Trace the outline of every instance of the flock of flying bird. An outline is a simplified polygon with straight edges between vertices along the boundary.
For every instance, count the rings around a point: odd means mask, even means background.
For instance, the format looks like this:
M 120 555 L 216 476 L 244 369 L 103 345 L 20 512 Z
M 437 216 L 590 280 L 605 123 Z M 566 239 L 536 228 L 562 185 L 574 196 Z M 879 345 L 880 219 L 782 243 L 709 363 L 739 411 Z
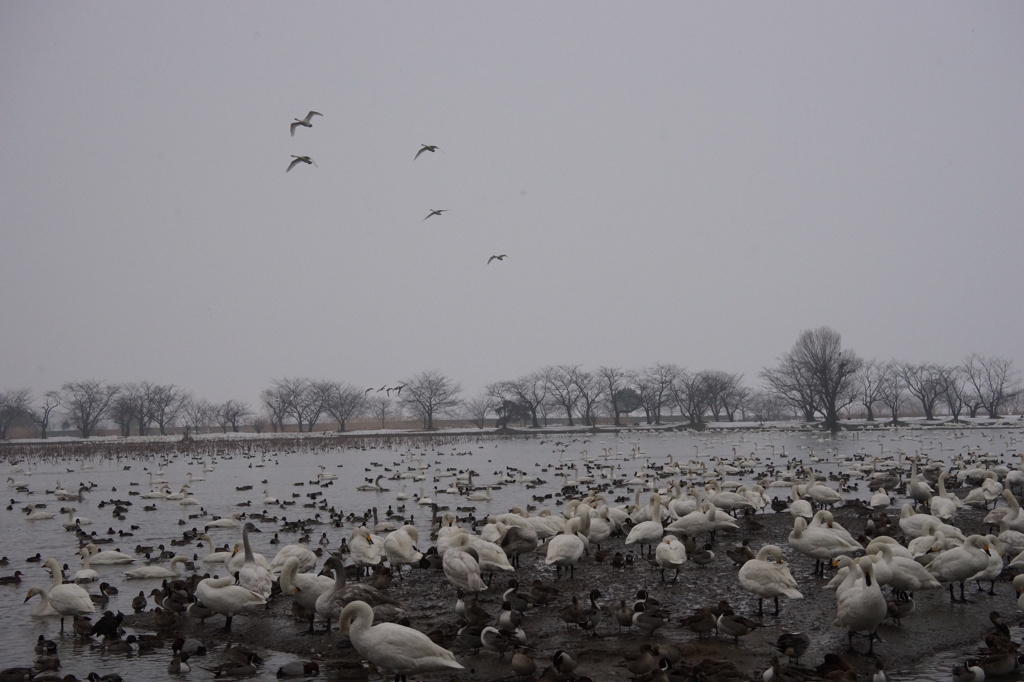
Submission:
M 304 127 L 311 128 L 314 116 L 324 116 L 319 112 L 310 110 L 303 119 L 295 118 L 290 125 L 290 133 L 293 138 L 297 127 Z M 300 163 L 317 166 L 315 160 L 309 155 L 292 155 L 292 160 L 287 167 L 285 172 L 289 172 Z M 434 153 L 442 150 L 436 145 L 423 144 L 413 157 L 414 162 L 424 152 Z M 430 209 L 428 215 L 423 219 L 424 221 L 434 216 L 440 216 L 450 209 Z M 490 256 L 487 262 L 488 266 L 494 260 L 502 260 L 508 256 L 504 254 Z
M 312 519 L 287 522 L 268 513 L 289 506 L 264 490 L 263 512 L 208 520 L 171 544 L 206 543 L 208 553 L 192 557 L 164 549 L 158 557 L 170 563 L 126 568 L 123 580 L 161 581 L 148 595 L 156 607 L 151 617 L 159 631 L 181 635 L 183 613 L 201 620 L 223 615 L 225 633 L 238 615 L 258 617 L 279 594 L 292 600 L 294 612 L 313 634 L 316 619 L 336 625 L 362 657 L 403 680 L 406 675 L 464 668 L 449 648 L 454 640 L 440 631 L 432 637 L 408 625 L 408 613 L 390 593 L 396 587 L 436 593 L 434 571 L 455 589 L 454 613 L 460 625 L 454 639 L 468 650 L 495 652 L 515 676 L 533 678 L 539 667 L 531 655 L 530 622 L 556 618 L 593 636 L 611 627 L 639 632 L 621 666 L 636 680 L 741 679 L 735 664 L 706 660 L 690 665 L 664 628 L 673 621 L 702 637 L 713 630 L 738 642 L 766 624 L 763 600 L 774 601 L 774 619 L 780 616 L 779 598 L 802 599 L 804 594 L 784 557 L 802 555 L 816 562 L 808 580 L 835 591 L 835 625 L 847 631 L 850 651 L 858 634 L 868 638 L 867 654 L 873 655 L 879 626 L 889 617 L 899 624 L 916 612 L 915 594 L 948 586 L 950 602 L 964 599 L 964 583 L 1006 580 L 1004 555 L 1011 571 L 1024 570 L 1024 518 L 1012 488 L 1024 489 L 1024 455 L 1020 467 L 961 459 L 950 470 L 935 462 L 922 467 L 867 459 L 846 464 L 865 479 L 873 492 L 867 504 L 830 486 L 794 458 L 785 470 L 766 469 L 763 480 L 769 487 L 788 486 L 791 500 L 769 499 L 764 486 L 732 485 L 720 475 L 762 465 L 752 457 L 718 461 L 719 477 L 700 463 L 672 461 L 637 471 L 631 480 L 617 471 L 607 448 L 604 457 L 542 467 L 539 472 L 563 477 L 561 491 L 479 519 L 464 502 L 491 503 L 493 488 L 518 485 L 537 490 L 547 482 L 518 468 L 494 473 L 501 478 L 481 489 L 471 469 L 455 469 L 411 452 L 354 489 L 385 496 L 385 478 L 402 486 L 381 522 L 375 507 L 362 516 L 342 513 L 327 503 L 325 493 L 340 480 L 321 465 Z M 55 558 L 33 557 L 52 573 L 50 589 L 31 587 L 25 600 L 40 598 L 33 615 L 73 619 L 74 632 L 88 638 L 102 636 L 102 650 L 120 654 L 158 645 L 139 632 L 124 637 L 121 617 L 110 612 L 96 622 L 85 619 L 117 589 L 105 581 L 94 596 L 81 587 L 101 578 L 92 566 L 135 564 L 138 556 L 99 548 L 108 539 L 84 529 L 90 522 L 69 508 L 66 529 L 81 538 L 82 569 L 73 574 Z M 680 585 L 691 592 L 704 578 L 679 573 L 689 565 L 696 571 L 723 561 L 722 553 L 736 566 L 735 585 L 758 600 L 757 620 L 740 615 L 725 601 L 676 620 L 663 602 Z M 813 643 L 805 631 L 782 632 L 774 646 L 791 664 L 773 658 L 762 679 L 857 679 L 856 666 L 833 652 L 815 670 L 798 664 Z M 958 682 L 1019 672 L 1018 652 L 1004 620 L 994 611 L 988 652 L 953 671 Z M 768 534 L 768 519 L 794 518 L 786 541 L 750 547 L 751 538 L 715 556 L 718 533 Z M 280 531 L 302 535 L 269 560 L 253 550 L 249 534 L 259 531 L 253 520 L 281 523 Z M 158 473 L 140 499 L 192 506 L 190 484 L 204 479 L 193 476 L 174 494 Z M 577 679 L 579 657 L 559 648 L 541 672 L 542 680 Z M 251 675 L 259 670 L 258 654 L 244 651 L 210 669 L 218 675 Z M 666 594 L 644 587 L 632 597 L 603 602 L 602 590 L 628 579 L 648 583 L 653 576 Z M 52 654 L 41 635 L 34 673 L 0 671 L 0 680 L 67 678 L 41 674 Z M 199 645 L 184 637 L 172 647 L 171 672 L 186 672 Z M 431 547 L 421 552 L 415 520 L 404 506 L 431 511 Z M 577 587 L 576 568 L 585 568 L 593 587 L 583 603 L 574 595 L 567 604 L 559 585 Z M 960 526 L 993 526 L 996 532 L 968 534 L 954 523 L 965 507 L 986 510 Z M 235 547 L 215 547 L 210 533 L 222 529 L 241 533 Z M 308 676 L 319 672 L 317 661 L 300 661 L 278 674 Z M 434 477 L 434 496 L 406 494 L 406 485 Z M 886 516 L 896 487 L 908 497 L 895 523 Z M 317 527 L 349 529 L 334 553 L 325 529 L 315 541 Z M 84 500 L 90 487 L 53 491 L 58 500 Z M 99 504 L 124 520 L 131 502 L 113 500 Z M 28 505 L 25 516 L 34 523 L 55 516 L 38 505 Z M 558 499 L 562 513 L 530 513 L 546 499 Z M 853 537 L 835 516 L 863 524 L 867 536 Z M 441 511 L 437 497 L 452 496 L 461 512 Z M 149 607 L 144 589 L 132 603 L 137 613 Z M 634 491 L 633 500 L 610 497 L 621 486 Z M 888 679 L 879 659 L 869 679 Z M 221 577 L 181 571 L 201 565 Z M 10 489 L 27 493 L 27 484 L 9 478 Z M 1019 595 L 1024 589 L 1023 575 L 1011 580 Z M 947 484 L 971 488 L 961 498 Z M 21 583 L 20 570 L 0 583 Z M 642 456 L 636 445 L 628 462 Z M 611 580 L 594 574 L 613 570 Z M 826 585 L 823 574 L 838 569 Z M 495 573 L 508 576 L 494 586 Z M 495 615 L 486 604 L 501 604 Z M 204 476 L 216 470 L 207 462 Z

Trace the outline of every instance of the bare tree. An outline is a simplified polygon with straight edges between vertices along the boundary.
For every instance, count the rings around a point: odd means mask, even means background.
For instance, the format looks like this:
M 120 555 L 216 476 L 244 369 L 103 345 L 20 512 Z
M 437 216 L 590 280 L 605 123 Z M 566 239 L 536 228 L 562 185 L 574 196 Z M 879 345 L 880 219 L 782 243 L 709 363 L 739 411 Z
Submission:
M 173 426 L 183 412 L 185 404 L 190 396 L 186 391 L 174 385 L 158 385 L 154 384 L 148 386 L 145 408 L 148 420 L 158 426 L 161 435 L 167 436 L 167 428 Z
M 596 426 L 596 410 L 604 389 L 602 383 L 596 375 L 587 371 L 581 371 L 574 375 L 572 381 L 579 393 L 578 413 L 585 426 Z
M 284 392 L 273 386 L 261 392 L 261 400 L 264 408 L 269 418 L 273 432 L 284 432 L 284 421 L 287 417 L 289 412 L 289 406 L 284 396 Z
M 942 368 L 938 365 L 927 363 L 916 364 L 906 362 L 897 364 L 898 370 L 901 374 L 903 383 L 907 391 L 918 400 L 922 407 L 925 419 L 934 420 L 934 409 L 941 396 L 942 388 L 941 380 Z
M 480 429 L 484 428 L 488 415 L 494 413 L 494 399 L 489 393 L 485 392 L 475 397 L 467 400 L 463 402 L 463 407 L 470 421 Z
M 906 395 L 906 387 L 898 362 L 891 361 L 883 367 L 879 388 L 878 400 L 889 409 L 892 425 L 897 425 L 901 407 Z
M 704 423 L 703 417 L 709 410 L 711 404 L 708 373 L 704 372 L 691 373 L 682 371 L 673 384 L 671 390 L 671 396 L 681 415 L 687 418 L 692 425 L 698 426 Z
M 324 402 L 324 411 L 338 423 L 338 432 L 345 431 L 348 420 L 359 415 L 367 408 L 368 404 L 365 391 L 346 383 L 331 382 L 330 386 L 325 388 L 326 392 L 326 398 Z M 381 417 L 382 423 L 387 414 Z
M 95 380 L 82 381 L 65 383 L 61 389 L 61 401 L 65 408 L 71 425 L 78 430 L 83 438 L 87 438 L 91 436 L 100 420 L 104 418 L 109 406 L 118 393 L 119 387 L 115 385 L 105 383 Z
M 1005 403 L 1014 399 L 1021 389 L 1019 372 L 1013 368 L 1012 360 L 996 357 L 984 357 L 972 353 L 963 363 L 966 379 L 981 406 L 985 408 L 990 418 L 994 419 L 999 416 L 1000 409 Z
M 461 391 L 461 386 L 437 370 L 432 370 L 421 373 L 401 382 L 402 389 L 399 393 L 400 404 L 405 407 L 422 420 L 424 429 L 431 430 L 435 429 L 435 417 L 449 413 L 460 404 L 458 395 Z
M 768 421 L 778 421 L 784 418 L 787 407 L 792 407 L 789 402 L 777 393 L 772 391 L 759 391 L 757 392 L 752 392 L 748 405 L 755 418 L 761 422 Z
M 546 374 L 548 378 L 548 393 L 550 401 L 565 412 L 568 426 L 574 426 L 574 413 L 581 398 L 581 392 L 579 384 L 579 376 L 582 371 L 579 365 L 560 365 L 546 370 Z
M 619 403 L 625 396 L 623 389 L 629 387 L 633 381 L 633 373 L 616 367 L 600 366 L 596 374 L 603 390 L 603 396 L 609 405 L 609 410 L 613 417 L 614 426 L 621 426 L 620 414 L 627 411 L 626 406 Z
M 388 418 L 392 415 L 393 401 L 385 395 L 383 396 L 377 396 L 369 401 L 369 412 L 379 424 L 381 430 L 385 429 Z
M 518 403 L 529 410 L 532 428 L 540 428 L 539 413 L 540 409 L 548 398 L 550 367 L 513 380 L 508 380 L 494 383 L 487 386 L 487 390 L 497 401 Z
M 240 426 L 244 420 L 254 415 L 249 405 L 245 402 L 232 399 L 214 407 L 214 418 L 225 434 L 230 425 L 233 432 L 239 432 Z
M 720 421 L 721 414 L 724 413 L 729 421 L 734 421 L 734 415 L 738 405 L 746 395 L 741 383 L 743 375 L 726 373 L 722 371 L 703 371 L 705 387 L 707 394 L 709 412 L 715 421 Z
M 286 414 L 293 418 L 296 422 L 299 432 L 306 430 L 311 431 L 319 418 L 324 413 L 326 400 L 329 398 L 331 387 L 328 382 L 315 382 L 307 378 L 283 378 L 272 381 L 272 392 L 281 402 Z
M 766 368 L 762 370 L 761 377 L 770 391 L 781 398 L 797 410 L 806 422 L 813 422 L 818 408 L 816 395 L 812 378 L 807 368 L 801 365 L 793 358 L 787 355 L 782 358 L 778 367 L 774 368 Z
M 676 379 L 684 370 L 678 366 L 670 363 L 658 363 L 652 366 L 644 368 L 639 372 L 636 378 L 636 388 L 641 398 L 642 406 L 645 412 L 646 424 L 660 424 L 664 407 L 669 404 L 672 386 Z
M 863 363 L 863 364 L 855 379 L 859 403 L 865 407 L 867 421 L 874 421 L 874 406 L 879 400 L 880 385 L 883 380 L 884 364 L 876 360 L 871 360 Z
M 941 386 L 941 395 L 953 421 L 959 421 L 959 417 L 966 404 L 968 392 L 966 374 L 962 366 L 947 366 L 943 367 L 939 379 Z
M 8 429 L 18 420 L 26 420 L 29 416 L 29 407 L 31 400 L 31 392 L 28 388 L 8 390 L 0 393 L 0 440 L 6 440 L 8 436 Z
M 36 410 L 31 410 L 31 415 L 32 421 L 40 428 L 40 437 L 45 440 L 48 436 L 48 428 L 52 413 L 61 403 L 60 393 L 57 391 L 49 391 L 43 395 L 42 405 Z
M 857 392 L 853 381 L 863 361 L 852 351 L 841 349 L 841 335 L 827 326 L 802 332 L 791 351 L 782 357 L 782 366 L 792 368 L 812 400 L 815 409 L 824 415 L 823 426 L 833 432 L 839 429 L 839 411 L 856 400 Z M 763 374 L 772 385 L 771 375 Z
M 196 433 L 200 432 L 202 428 L 208 426 L 214 418 L 213 414 L 214 410 L 210 403 L 204 399 L 199 399 L 189 396 L 183 405 L 182 412 L 186 426 L 186 430 L 191 429 Z

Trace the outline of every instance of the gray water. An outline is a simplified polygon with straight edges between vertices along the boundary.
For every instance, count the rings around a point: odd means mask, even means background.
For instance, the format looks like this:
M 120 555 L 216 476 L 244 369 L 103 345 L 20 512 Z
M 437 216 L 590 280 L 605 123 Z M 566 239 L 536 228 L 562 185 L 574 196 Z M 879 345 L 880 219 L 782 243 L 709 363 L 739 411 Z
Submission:
M 845 471 L 861 456 L 901 457 L 921 452 L 950 463 L 959 455 L 981 452 L 1006 462 L 1024 440 L 1021 429 L 974 429 L 959 430 L 889 429 L 842 433 L 833 439 L 811 432 L 712 430 L 703 433 L 630 431 L 589 435 L 548 432 L 527 438 L 456 436 L 430 442 L 395 443 L 392 447 L 356 449 L 325 448 L 315 440 L 285 449 L 253 444 L 245 454 L 226 447 L 220 454 L 149 456 L 140 451 L 128 456 L 46 457 L 0 462 L 0 472 L 28 485 L 30 494 L 8 490 L 14 509 L 0 512 L 3 530 L 0 553 L 11 561 L 0 573 L 8 576 L 18 569 L 25 574 L 20 586 L 0 586 L 0 607 L 10 628 L 0 640 L 0 667 L 32 664 L 35 639 L 41 634 L 58 641 L 63 674 L 72 673 L 84 678 L 90 671 L 130 673 L 132 679 L 166 675 L 170 649 L 132 657 L 114 656 L 76 640 L 69 631 L 61 638 L 57 619 L 29 617 L 38 599 L 22 603 L 29 586 L 49 587 L 46 570 L 24 560 L 38 552 L 70 566 L 72 573 L 80 567 L 75 536 L 64 529 L 65 517 L 59 513 L 53 520 L 25 521 L 21 507 L 28 503 L 46 503 L 48 512 L 70 505 L 93 522 L 84 528 L 105 537 L 109 529 L 134 533 L 100 549 L 118 549 L 134 556 L 135 545 L 164 545 L 190 557 L 208 551 L 192 544 L 173 549 L 169 542 L 182 537 L 182 531 L 234 513 L 266 511 L 282 519 L 312 518 L 317 512 L 307 494 L 322 491 L 327 504 L 349 515 L 377 507 L 382 515 L 387 507 L 404 505 L 404 516 L 413 515 L 422 540 L 429 536 L 430 510 L 414 501 L 421 488 L 437 503 L 453 508 L 475 506 L 477 516 L 505 512 L 514 504 L 532 504 L 558 511 L 551 498 L 539 503 L 532 498 L 558 493 L 564 482 L 586 474 L 587 464 L 614 468 L 616 477 L 627 479 L 651 466 L 670 462 L 704 463 L 710 472 L 720 458 L 759 459 L 753 473 L 728 473 L 724 479 L 752 485 L 769 465 L 783 466 L 795 458 L 826 473 Z M 132 596 L 159 586 L 159 580 L 127 581 L 120 566 L 94 566 L 102 579 L 120 589 L 104 609 L 129 613 Z M 491 502 L 472 502 L 444 492 L 457 472 L 471 468 L 477 472 L 473 482 L 478 488 L 494 483 Z M 189 492 L 201 506 L 182 506 L 178 501 L 142 499 L 138 494 L 150 491 L 149 474 L 166 482 L 173 493 L 189 480 L 193 476 Z M 948 652 L 900 679 L 949 679 L 949 669 L 969 652 Z M 257 521 L 263 533 L 250 536 L 256 551 L 272 558 L 278 547 L 269 543 L 279 526 Z M 115 498 L 133 502 L 125 522 L 117 520 L 97 503 Z M 59 484 L 69 490 L 95 485 L 82 502 L 59 502 L 52 493 Z M 312 543 L 325 531 L 333 549 L 351 532 L 352 523 L 343 528 L 317 527 Z M 240 541 L 240 528 L 210 530 L 216 545 Z M 355 488 L 380 474 L 400 479 L 380 481 L 388 492 L 364 492 Z M 268 650 L 264 670 L 271 671 L 294 657 Z M 296 504 L 284 508 L 263 505 L 265 487 L 273 497 Z M 529 489 L 509 467 L 545 481 Z M 339 477 L 323 488 L 317 476 L 323 472 Z M 788 497 L 788 488 L 767 489 L 770 496 Z M 281 546 L 297 540 L 298 535 L 281 533 Z M 866 499 L 870 494 L 864 486 L 852 494 Z M 704 482 L 706 474 L 679 477 Z M 404 484 L 408 500 L 395 499 Z M 92 593 L 98 592 L 97 582 L 84 586 Z M 620 485 L 618 493 L 632 496 L 632 491 Z M 145 504 L 156 505 L 157 511 L 143 511 Z M 202 508 L 203 518 L 188 519 Z

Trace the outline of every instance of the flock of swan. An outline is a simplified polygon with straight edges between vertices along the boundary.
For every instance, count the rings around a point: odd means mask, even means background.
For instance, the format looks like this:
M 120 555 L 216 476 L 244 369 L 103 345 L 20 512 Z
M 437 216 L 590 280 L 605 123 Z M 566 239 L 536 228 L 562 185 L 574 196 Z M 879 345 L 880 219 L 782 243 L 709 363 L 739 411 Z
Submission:
M 591 457 L 583 440 L 546 441 L 556 458 L 481 475 L 481 455 L 474 452 L 470 467 L 449 466 L 455 453 L 396 451 L 389 462 L 370 462 L 364 482 L 330 472 L 322 463 L 302 511 L 271 495 L 268 482 L 245 510 L 213 519 L 192 492 L 220 475 L 212 456 L 186 462 L 204 469 L 172 487 L 162 467 L 147 472 L 149 491 L 137 494 L 137 505 L 182 515 L 183 539 L 205 552 L 187 551 L 175 536 L 146 539 L 179 545 L 177 551 L 140 545 L 135 554 L 99 546 L 108 538 L 88 528 L 97 524 L 66 506 L 63 532 L 74 534 L 82 568 L 74 572 L 57 557 L 29 557 L 50 573 L 49 587 L 29 587 L 32 619 L 59 618 L 59 632 L 67 636 L 65 620 L 103 652 L 137 651 L 143 632 L 95 631 L 113 586 L 141 586 L 133 611 L 152 618 L 161 636 L 204 634 L 212 650 L 220 640 L 241 642 L 256 624 L 283 617 L 274 604 L 291 604 L 300 631 L 348 638 L 358 655 L 396 678 L 489 665 L 523 679 L 604 679 L 579 654 L 593 636 L 615 638 L 623 650 L 621 664 L 635 680 L 737 679 L 750 672 L 727 652 L 717 669 L 681 646 L 714 631 L 732 648 L 755 633 L 788 663 L 761 652 L 764 679 L 801 679 L 814 674 L 856 680 L 858 672 L 887 680 L 881 661 L 892 653 L 877 632 L 889 618 L 910 632 L 926 610 L 945 619 L 970 582 L 987 583 L 993 609 L 1024 608 L 999 599 L 994 586 L 1024 565 L 1024 519 L 1016 495 L 1024 484 L 1024 455 L 1017 466 L 1012 434 L 997 455 L 966 452 L 932 460 L 926 452 L 840 455 L 826 444 L 794 456 L 704 456 L 648 457 L 637 442 L 628 454 L 608 448 Z M 11 513 L 19 513 L 35 529 L 56 517 L 20 474 L 30 473 L 25 461 L 10 463 Z M 953 672 L 957 682 L 1003 672 L 1018 650 L 1008 634 Z M 98 486 L 81 485 L 73 494 L 74 502 L 128 523 L 143 513 Z M 799 662 L 823 625 L 843 634 L 845 646 L 828 654 L 848 667 L 816 670 Z M 832 603 L 816 623 L 803 610 L 793 624 L 781 599 Z M 432 623 L 457 622 L 452 632 L 416 626 L 415 600 L 429 599 Z M 259 670 L 258 655 L 207 668 L 232 675 Z M 195 670 L 198 654 L 175 649 L 167 657 L 168 671 Z M 254 548 L 252 536 L 277 524 L 277 532 L 260 543 L 275 552 L 269 559 Z M 364 513 L 341 511 L 355 494 L 375 505 Z M 311 676 L 315 661 L 281 669 Z M 277 455 L 262 454 L 258 470 L 277 465 Z M 36 670 L 34 679 L 67 679 L 67 675 Z M 231 482 L 253 484 L 267 472 L 254 470 L 250 481 L 235 475 Z M 945 603 L 926 597 L 928 591 L 949 590 Z M 10 579 L 19 585 L 34 564 L 28 563 Z M 282 511 L 313 513 L 305 519 L 287 521 Z M 541 658 L 547 638 L 564 646 Z M 242 632 L 231 626 L 238 616 L 248 623 Z M 105 579 L 99 596 L 85 589 Z M 0 671 L 0 680 L 17 679 L 18 672 Z M 280 534 L 297 536 L 281 547 Z M 377 507 L 389 509 L 381 522 Z

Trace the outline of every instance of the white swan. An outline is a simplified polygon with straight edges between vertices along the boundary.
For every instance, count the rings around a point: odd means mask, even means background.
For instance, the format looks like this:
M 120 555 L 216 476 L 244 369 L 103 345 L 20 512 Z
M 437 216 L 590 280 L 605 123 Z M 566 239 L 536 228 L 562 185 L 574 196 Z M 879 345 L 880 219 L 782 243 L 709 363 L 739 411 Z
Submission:
M 971 535 L 963 545 L 946 550 L 937 555 L 927 566 L 928 571 L 941 583 L 948 583 L 951 601 L 955 602 L 953 590 L 953 583 L 960 582 L 961 602 L 965 601 L 964 594 L 964 581 L 987 568 L 989 559 L 989 549 L 986 539 L 979 535 Z
M 662 540 L 657 546 L 655 552 L 655 560 L 661 571 L 661 581 L 665 580 L 665 569 L 675 569 L 676 573 L 673 580 L 677 580 L 680 569 L 687 559 L 685 546 L 675 535 L 665 535 Z
M 762 547 L 754 559 L 749 560 L 739 569 L 738 576 L 741 587 L 759 597 L 759 615 L 763 615 L 763 598 L 773 598 L 775 603 L 775 616 L 779 613 L 778 596 L 785 596 L 792 599 L 799 599 L 804 596 L 797 588 L 797 584 L 785 562 L 780 548 L 770 544 Z
M 264 495 L 263 504 L 268 505 L 275 505 L 279 503 L 278 498 L 271 496 L 268 488 L 264 488 Z
M 300 572 L 308 572 L 314 569 L 318 560 L 316 554 L 311 550 L 303 545 L 297 544 L 290 544 L 281 548 L 270 562 L 269 570 L 272 574 L 277 575 L 281 573 L 286 562 L 291 558 L 296 559 L 298 563 L 297 570 Z
M 62 633 L 64 628 L 64 616 L 82 615 L 94 612 L 95 608 L 87 592 L 81 587 L 77 585 L 63 582 L 61 568 L 56 559 L 50 558 L 42 565 L 50 570 L 52 578 L 51 588 L 47 591 L 37 587 L 30 588 L 25 601 L 38 593 L 53 611 L 60 615 Z
M 879 488 L 872 496 L 868 505 L 877 510 L 886 509 L 891 505 L 891 499 L 884 488 Z
M 239 585 L 235 585 L 233 576 L 226 576 L 222 578 L 207 578 L 199 582 L 196 588 L 195 594 L 198 599 L 211 610 L 226 617 L 224 630 L 230 632 L 232 619 L 237 614 L 264 606 L 267 602 L 263 597 Z
M 326 467 L 323 465 L 319 465 L 320 473 L 318 476 L 318 480 L 321 481 L 335 480 L 339 477 L 335 474 L 326 472 Z
M 212 537 L 208 534 L 204 533 L 197 538 L 206 542 L 209 550 L 208 553 L 201 558 L 204 563 L 225 563 L 232 557 L 233 553 L 229 551 L 218 551 L 214 545 Z
M 325 567 L 334 570 L 335 576 L 333 584 L 318 596 L 315 603 L 315 612 L 327 621 L 326 631 L 330 630 L 330 621 L 339 618 L 344 608 L 350 603 L 356 601 L 361 601 L 373 606 L 380 606 L 386 604 L 397 606 L 397 602 L 370 585 L 358 583 L 350 585 L 346 585 L 346 576 L 344 564 L 341 558 L 332 554 L 325 562 Z
M 373 536 L 365 526 L 359 526 L 351 533 L 348 544 L 352 560 L 361 573 L 363 568 L 370 568 L 381 563 L 383 552 L 383 542 Z
M 799 491 L 799 485 L 795 483 L 791 485 L 791 498 L 790 513 L 795 517 L 803 517 L 807 519 L 811 519 L 814 512 L 811 503 L 807 500 L 802 498 Z
M 73 581 L 77 583 L 90 582 L 98 580 L 99 576 L 97 572 L 90 567 L 90 551 L 84 546 L 80 551 L 83 569 L 78 570 L 73 577 Z
M 468 495 L 466 499 L 470 501 L 492 501 L 491 491 L 491 487 L 492 486 L 488 485 L 485 487 L 485 491 L 480 491 L 474 492 Z
M 91 543 L 86 546 L 90 553 L 90 561 L 91 565 L 117 565 L 134 563 L 135 559 L 129 555 L 116 550 L 108 550 L 100 551 L 98 547 Z
M 875 631 L 887 614 L 887 606 L 878 582 L 874 578 L 874 565 L 869 557 L 860 557 L 851 567 L 851 575 L 859 572 L 852 585 L 836 594 L 837 616 L 832 625 L 847 628 L 849 642 L 852 649 L 852 637 L 855 632 L 868 633 L 869 641 L 869 653 L 873 653 L 873 643 L 876 636 Z
M 208 532 L 210 528 L 237 528 L 240 524 L 239 520 L 241 515 L 238 513 L 232 513 L 229 517 L 216 519 L 206 524 L 204 529 Z
M 280 583 L 282 594 L 289 596 L 310 614 L 309 627 L 309 632 L 313 632 L 313 626 L 316 613 L 316 602 L 319 596 L 329 589 L 335 584 L 335 580 L 327 576 L 297 571 L 298 565 L 298 558 L 290 557 L 285 561 L 280 574 Z
M 243 528 L 243 538 L 244 558 L 243 565 L 239 568 L 237 576 L 238 584 L 261 596 L 265 600 L 270 599 L 274 578 L 270 571 L 265 567 L 258 564 L 254 557 L 248 537 L 249 532 L 256 529 L 252 522 L 247 522 Z
M 449 547 L 442 558 L 442 568 L 445 575 L 451 584 L 467 592 L 481 592 L 486 590 L 487 586 L 481 578 L 481 571 L 476 550 L 471 547 L 459 545 Z
M 357 486 L 356 490 L 363 491 L 380 492 L 384 490 L 380 485 L 380 480 L 385 477 L 382 475 L 378 475 L 376 479 L 373 483 L 365 483 Z
M 567 528 L 566 531 L 551 538 L 548 542 L 545 564 L 556 566 L 556 573 L 560 577 L 562 567 L 568 567 L 570 576 L 574 576 L 574 568 L 583 554 L 587 547 L 587 542 L 585 537 Z
M 56 515 L 52 512 L 47 512 L 40 509 L 33 509 L 28 512 L 25 518 L 28 521 L 32 521 L 53 519 Z
M 182 574 L 180 565 L 188 561 L 188 557 L 183 555 L 179 555 L 172 558 L 168 567 L 152 565 L 147 566 L 143 566 L 123 572 L 126 579 L 154 579 L 179 578 Z
M 389 565 L 401 575 L 402 566 L 418 564 L 423 554 L 416 550 L 415 544 L 418 540 L 418 531 L 414 526 L 405 525 L 392 532 L 385 538 L 383 549 Z
M 447 669 L 463 669 L 451 652 L 439 646 L 423 633 L 408 627 L 392 623 L 373 624 L 373 610 L 366 602 L 354 601 L 347 605 L 341 613 L 340 620 L 342 635 L 347 634 L 353 646 L 359 654 L 380 668 L 395 673 L 395 679 L 404 681 L 407 674 L 431 672 Z
M 816 560 L 814 575 L 823 575 L 825 562 L 829 561 L 840 555 L 855 552 L 863 548 L 858 544 L 851 544 L 840 536 L 823 527 L 808 528 L 807 519 L 798 516 L 794 521 L 794 528 L 789 535 L 789 545 L 798 552 Z
M 649 553 L 652 546 L 660 542 L 665 531 L 661 521 L 661 497 L 656 493 L 651 496 L 650 506 L 649 504 L 651 520 L 640 522 L 631 529 L 625 541 L 626 545 L 637 543 L 641 545 L 641 555 L 646 544 Z M 583 506 L 580 511 L 584 511 L 588 508 Z M 581 532 L 586 533 L 586 529 Z

